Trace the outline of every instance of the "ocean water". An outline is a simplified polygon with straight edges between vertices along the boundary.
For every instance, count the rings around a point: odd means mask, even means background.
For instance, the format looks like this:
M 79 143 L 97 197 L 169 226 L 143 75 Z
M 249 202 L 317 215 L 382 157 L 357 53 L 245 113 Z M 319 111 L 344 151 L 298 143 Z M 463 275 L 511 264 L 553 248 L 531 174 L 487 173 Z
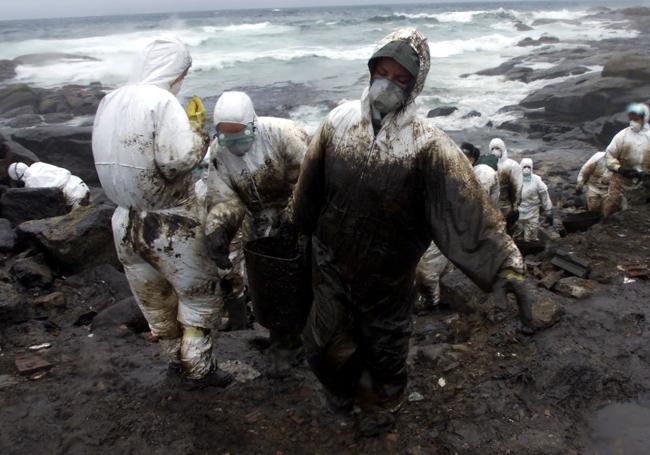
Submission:
M 18 67 L 16 79 L 8 82 L 22 82 L 45 87 L 98 81 L 115 88 L 127 80 L 135 53 L 155 37 L 174 35 L 185 41 L 191 49 L 194 63 L 180 96 L 213 97 L 230 88 L 248 86 L 263 87 L 289 82 L 302 85 L 301 105 L 291 107 L 290 116 L 301 121 L 312 131 L 333 103 L 358 97 L 368 82 L 366 63 L 377 41 L 397 27 L 415 26 L 428 38 L 432 56 L 431 69 L 425 90 L 419 101 L 422 112 L 441 105 L 454 105 L 460 109 L 451 116 L 434 120 L 443 128 L 453 130 L 482 125 L 490 119 L 497 122 L 509 119 L 497 111 L 503 106 L 516 103 L 533 90 L 550 81 L 527 84 L 503 80 L 499 77 L 458 76 L 498 65 L 509 58 L 529 52 L 530 48 L 517 47 L 516 43 L 526 37 L 554 36 L 560 39 L 558 46 L 577 46 L 576 41 L 635 36 L 636 32 L 614 23 L 585 18 L 593 12 L 591 4 L 532 2 L 511 4 L 478 3 L 250 10 L 24 21 L 0 22 L 0 59 L 12 59 L 23 55 L 39 53 L 67 53 L 26 62 Z M 535 30 L 523 32 L 516 29 L 518 22 L 533 26 Z M 482 117 L 462 119 L 471 110 L 482 112 Z M 540 19 L 554 19 L 560 22 L 546 23 Z

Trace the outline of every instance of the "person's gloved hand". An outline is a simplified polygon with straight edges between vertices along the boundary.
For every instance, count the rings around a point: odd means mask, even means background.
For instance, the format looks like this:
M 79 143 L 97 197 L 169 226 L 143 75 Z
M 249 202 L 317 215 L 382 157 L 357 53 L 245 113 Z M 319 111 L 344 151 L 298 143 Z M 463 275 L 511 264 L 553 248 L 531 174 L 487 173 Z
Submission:
M 289 206 L 282 210 L 279 214 L 274 224 L 273 229 L 277 235 L 290 240 L 295 240 L 298 234 L 297 230 L 294 226 Z
M 553 212 L 550 212 L 546 214 L 546 222 L 549 226 L 553 226 L 554 222 L 554 216 Z
M 575 189 L 576 196 L 577 195 L 581 195 L 583 192 L 583 186 L 581 185 L 577 185 Z
M 494 292 L 501 301 L 507 304 L 507 294 L 511 293 L 515 296 L 519 310 L 519 316 L 522 323 L 527 329 L 533 329 L 532 300 L 524 286 L 525 276 L 513 270 L 508 269 L 501 272 L 498 279 L 492 288 Z
M 519 213 L 518 209 L 515 209 L 510 212 L 507 216 L 507 224 L 510 226 L 514 225 L 518 220 L 519 218 Z
M 205 125 L 207 117 L 207 113 L 204 105 L 202 101 L 199 97 L 195 96 L 192 98 L 187 106 L 186 111 L 191 125 L 194 130 L 202 130 Z
M 218 229 L 207 236 L 206 241 L 208 250 L 208 254 L 220 269 L 225 270 L 231 269 L 233 266 L 229 258 L 230 251 L 229 250 L 229 240 L 224 229 Z
M 640 177 L 640 172 L 635 169 L 619 168 L 617 172 L 622 176 L 626 178 L 633 178 Z

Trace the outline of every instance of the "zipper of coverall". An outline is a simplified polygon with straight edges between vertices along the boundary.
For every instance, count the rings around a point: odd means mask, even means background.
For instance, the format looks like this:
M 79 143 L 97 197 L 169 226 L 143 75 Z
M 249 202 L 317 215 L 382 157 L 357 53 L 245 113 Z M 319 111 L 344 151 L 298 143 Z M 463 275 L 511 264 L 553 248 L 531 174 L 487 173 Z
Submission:
M 376 135 L 373 134 L 373 138 L 369 147 L 361 174 L 359 180 L 363 182 L 370 159 L 372 156 L 376 142 L 378 137 L 384 129 L 383 124 L 380 129 Z M 372 119 L 370 128 L 373 128 L 373 132 L 374 134 L 374 129 L 372 126 Z

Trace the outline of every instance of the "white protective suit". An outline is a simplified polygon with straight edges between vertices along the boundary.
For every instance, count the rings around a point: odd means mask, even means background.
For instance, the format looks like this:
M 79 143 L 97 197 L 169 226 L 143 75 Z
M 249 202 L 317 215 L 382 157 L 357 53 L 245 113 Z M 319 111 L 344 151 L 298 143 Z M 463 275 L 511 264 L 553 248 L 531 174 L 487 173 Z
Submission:
M 474 166 L 474 172 L 481 186 L 488 196 L 495 208 L 499 208 L 500 196 L 500 184 L 498 172 L 491 167 L 485 164 L 481 164 Z
M 521 200 L 522 180 L 521 168 L 517 162 L 509 158 L 507 149 L 503 140 L 499 138 L 495 138 L 490 141 L 489 148 L 491 153 L 499 158 L 498 167 L 498 173 L 500 184 L 500 206 L 502 214 L 506 217 L 514 210 L 517 210 Z
M 606 166 L 613 173 L 604 206 L 604 216 L 607 217 L 625 208 L 627 204 L 637 204 L 645 202 L 650 196 L 650 178 L 642 179 L 624 177 L 618 173 L 619 168 L 632 169 L 644 173 L 650 172 L 650 126 L 648 122 L 650 115 L 648 107 L 644 105 L 645 119 L 642 129 L 638 132 L 633 131 L 630 127 L 625 128 L 614 137 L 606 150 Z
M 205 230 L 207 236 L 221 229 L 228 234 L 223 237 L 230 241 L 240 227 L 245 215 L 249 215 L 244 231 L 246 240 L 273 235 L 273 227 L 277 224 L 279 215 L 288 205 L 308 144 L 308 135 L 300 126 L 290 120 L 268 117 L 257 117 L 251 99 L 244 92 L 225 92 L 218 101 L 214 111 L 214 123 L 232 123 L 247 124 L 254 121 L 256 127 L 255 140 L 249 150 L 242 156 L 238 156 L 215 140 L 210 147 L 210 162 L 207 181 L 208 187 L 206 199 L 207 215 Z
M 576 189 L 582 190 L 586 184 L 586 200 L 588 210 L 596 212 L 602 211 L 604 200 L 607 194 L 612 173 L 606 166 L 605 152 L 597 152 L 583 165 L 578 175 L 577 180 Z
M 515 237 L 522 237 L 526 241 L 538 240 L 540 211 L 546 214 L 550 213 L 552 209 L 552 203 L 549 195 L 547 186 L 538 175 L 533 173 L 533 163 L 531 158 L 524 158 L 521 162 L 521 168 L 528 166 L 532 169 L 530 177 L 523 177 L 523 181 L 521 201 L 519 208 L 519 219 L 517 223 L 518 228 Z
M 9 177 L 16 181 L 23 182 L 26 188 L 32 188 L 55 187 L 61 190 L 68 205 L 75 209 L 89 198 L 90 191 L 86 184 L 78 177 L 73 175 L 67 169 L 41 162 L 37 162 L 28 167 L 25 163 L 19 162 L 10 164 L 8 171 Z
M 93 134 L 93 150 L 97 172 L 103 188 L 109 198 L 118 205 L 112 220 L 115 244 L 133 293 L 153 332 L 160 340 L 172 365 L 181 364 L 184 374 L 191 379 L 203 378 L 216 366 L 213 359 L 211 330 L 218 319 L 221 300 L 219 289 L 219 270 L 207 255 L 201 222 L 205 214 L 195 195 L 192 171 L 201 161 L 207 149 L 207 137 L 192 129 L 185 111 L 170 90 L 178 89 L 178 83 L 174 84 L 191 66 L 191 57 L 185 45 L 176 39 L 159 39 L 148 45 L 140 55 L 129 83 L 107 95 L 100 104 L 95 119 Z

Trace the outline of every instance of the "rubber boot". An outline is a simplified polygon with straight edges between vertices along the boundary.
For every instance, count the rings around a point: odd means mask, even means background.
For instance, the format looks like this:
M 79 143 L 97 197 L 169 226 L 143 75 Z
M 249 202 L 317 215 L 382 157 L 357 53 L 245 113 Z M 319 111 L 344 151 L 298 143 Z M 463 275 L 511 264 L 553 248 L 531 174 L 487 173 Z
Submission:
M 271 365 L 268 371 L 268 376 L 278 378 L 287 376 L 290 372 L 291 368 L 300 365 L 304 358 L 304 351 L 301 338 L 299 334 L 281 332 L 271 329 L 270 334 L 271 345 L 268 351 Z
M 215 367 L 204 378 L 196 379 L 184 378 L 183 387 L 186 390 L 195 390 L 210 387 L 217 387 L 224 388 L 233 382 L 234 378 L 230 373 Z
M 249 328 L 248 319 L 246 300 L 247 299 L 243 296 L 236 298 L 226 298 L 224 301 L 224 307 L 228 314 L 228 321 L 222 330 L 225 331 L 230 331 L 245 330 Z
M 166 375 L 165 379 L 166 383 L 170 388 L 174 388 L 178 387 L 182 385 L 183 379 L 182 368 L 180 363 L 173 362 L 169 362 L 168 367 L 166 371 Z

